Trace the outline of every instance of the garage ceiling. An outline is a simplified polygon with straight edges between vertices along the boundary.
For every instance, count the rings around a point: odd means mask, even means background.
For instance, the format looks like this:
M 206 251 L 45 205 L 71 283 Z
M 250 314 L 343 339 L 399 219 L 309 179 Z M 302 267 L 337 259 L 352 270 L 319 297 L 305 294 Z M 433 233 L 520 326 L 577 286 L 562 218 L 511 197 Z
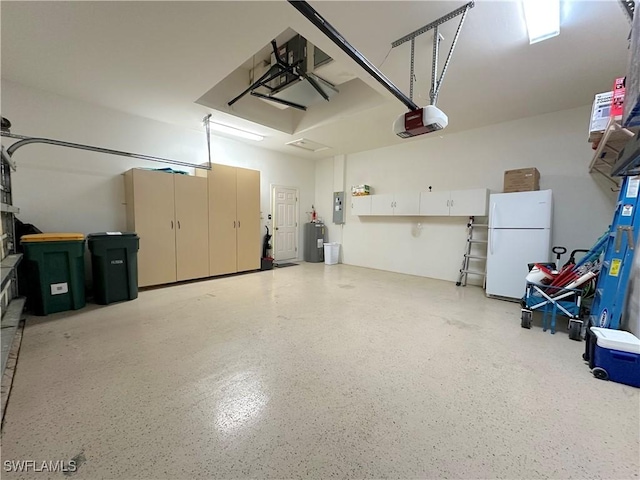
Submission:
M 201 130 L 201 119 L 209 111 L 219 121 L 267 136 L 261 146 L 313 158 L 371 149 L 413 140 L 401 140 L 391 133 L 391 123 L 405 108 L 285 1 L 231 2 L 29 2 L 1 2 L 3 78 L 47 91 L 185 127 Z M 564 1 L 560 36 L 529 46 L 519 1 L 478 0 L 468 16 L 437 104 L 449 115 L 450 123 L 444 134 L 592 103 L 594 93 L 610 89 L 614 77 L 625 74 L 629 25 L 617 1 Z M 305 36 L 380 95 L 365 110 L 349 108 L 325 121 L 302 125 L 290 135 L 235 117 L 232 111 L 213 110 L 194 102 L 244 63 L 288 27 Z M 374 2 L 315 2 L 310 3 L 374 64 L 403 90 L 408 93 L 409 44 L 390 50 L 391 42 L 465 3 L 450 1 Z M 431 37 L 425 34 L 417 39 L 416 102 L 427 105 L 431 57 Z M 303 137 L 332 147 L 316 153 L 301 151 L 284 143 Z M 452 22 L 440 30 L 445 38 L 442 48 L 447 51 L 457 23 Z M 17 133 L 30 134 L 15 127 Z

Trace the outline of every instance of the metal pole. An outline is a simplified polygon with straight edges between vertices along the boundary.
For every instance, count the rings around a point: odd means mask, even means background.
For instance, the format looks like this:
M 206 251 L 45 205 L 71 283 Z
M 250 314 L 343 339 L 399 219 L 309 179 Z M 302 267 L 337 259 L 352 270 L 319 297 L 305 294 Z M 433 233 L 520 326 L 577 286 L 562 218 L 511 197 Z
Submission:
M 203 122 L 205 127 L 205 132 L 207 139 L 208 161 L 208 170 L 212 169 L 211 154 L 211 150 L 210 127 L 210 121 L 212 116 L 211 112 L 203 118 Z
M 416 104 L 393 84 L 386 76 L 357 50 L 330 24 L 314 9 L 306 1 L 300 0 L 288 0 L 291 5 L 295 8 L 320 30 L 352 59 L 399 100 L 412 111 L 420 109 Z
M 411 39 L 411 51 L 410 56 L 411 54 L 410 63 L 410 92 L 409 96 L 411 100 L 413 100 L 414 78 L 414 61 L 415 43 L 415 39 Z
M 174 160 L 140 154 L 133 153 L 74 143 L 61 141 L 52 139 L 28 137 L 2 131 L 0 136 L 18 139 L 21 139 L 7 148 L 6 155 L 11 158 L 17 149 L 29 144 L 36 143 L 40 143 L 60 146 L 90 151 L 139 159 L 154 162 L 177 165 L 186 167 L 210 170 L 211 166 L 205 166 Z
M 437 87 L 435 92 L 435 96 L 437 100 L 437 98 L 443 79 L 445 75 L 451 59 L 453 51 L 456 45 L 461 29 L 466 17 L 468 11 L 470 7 L 467 5 L 462 15 L 460 22 L 453 39 L 452 44 L 447 57 L 441 74 L 439 79 L 437 83 Z
M 438 57 L 439 45 L 440 41 L 439 36 L 438 26 L 434 26 L 434 31 L 433 48 L 432 65 L 431 88 L 430 93 L 430 103 L 435 106 L 437 99 L 437 94 L 438 86 L 437 79 Z

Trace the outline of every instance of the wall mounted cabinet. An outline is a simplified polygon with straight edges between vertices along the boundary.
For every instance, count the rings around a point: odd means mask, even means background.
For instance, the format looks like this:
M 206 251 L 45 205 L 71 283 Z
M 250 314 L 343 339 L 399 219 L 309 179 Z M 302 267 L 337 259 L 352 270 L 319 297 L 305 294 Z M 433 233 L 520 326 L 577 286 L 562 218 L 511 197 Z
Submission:
M 414 216 L 419 215 L 420 195 L 418 192 L 412 192 L 408 193 L 399 193 L 391 194 L 371 195 L 371 215 L 388 216 Z
M 420 195 L 420 202 L 419 215 L 430 216 L 486 216 L 488 213 L 488 197 L 489 193 L 487 189 L 471 189 L 469 190 L 462 190 L 431 192 L 422 192 Z
M 351 215 L 366 216 L 486 216 L 488 212 L 488 203 L 489 191 L 485 189 L 471 189 L 467 190 L 441 191 L 435 192 L 408 192 L 389 194 L 381 194 L 352 197 Z
M 360 216 L 361 215 L 371 215 L 372 199 L 371 200 L 372 195 L 367 195 L 363 196 L 351 196 L 351 214 Z
M 138 254 L 138 284 L 142 287 L 169 283 L 208 276 L 208 237 L 207 186 L 206 179 L 190 176 L 140 169 L 132 169 L 125 174 L 125 189 L 127 213 L 127 229 L 136 232 L 140 238 L 140 248 Z

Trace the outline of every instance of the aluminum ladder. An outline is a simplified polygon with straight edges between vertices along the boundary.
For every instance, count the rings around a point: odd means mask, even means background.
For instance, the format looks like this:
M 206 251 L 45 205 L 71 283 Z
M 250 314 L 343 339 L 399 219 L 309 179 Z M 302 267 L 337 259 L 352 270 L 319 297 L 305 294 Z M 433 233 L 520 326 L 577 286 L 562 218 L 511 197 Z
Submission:
M 475 223 L 475 216 L 470 216 L 467 225 L 467 232 L 466 247 L 461 267 L 459 271 L 459 277 L 456 286 L 466 286 L 468 275 L 477 275 L 483 277 L 483 288 L 485 287 L 486 281 L 486 265 L 488 240 L 474 237 L 474 231 L 479 228 L 488 229 L 488 224 L 479 224 Z M 484 267 L 482 270 L 472 269 L 470 267 L 472 259 L 477 263 L 483 263 Z M 483 251 L 477 251 L 484 247 Z

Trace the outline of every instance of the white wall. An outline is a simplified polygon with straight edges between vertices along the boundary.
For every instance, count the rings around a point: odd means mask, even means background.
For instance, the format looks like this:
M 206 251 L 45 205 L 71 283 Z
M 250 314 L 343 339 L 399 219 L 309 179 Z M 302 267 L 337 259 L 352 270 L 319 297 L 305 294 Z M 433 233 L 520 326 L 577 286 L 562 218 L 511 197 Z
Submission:
M 171 166 L 129 158 L 47 145 L 28 145 L 18 150 L 14 157 L 19 169 L 13 174 L 14 203 L 22 209 L 18 217 L 23 221 L 34 224 L 44 231 L 70 231 L 86 233 L 109 230 L 124 230 L 126 225 L 123 173 L 133 167 L 157 168 Z M 193 163 L 202 163 L 207 161 L 206 137 L 203 131 L 196 131 L 131 115 L 118 111 L 37 90 L 2 79 L 2 114 L 12 122 L 12 132 L 23 135 L 44 137 L 167 158 Z M 212 141 L 212 162 L 261 170 L 261 208 L 265 221 L 271 210 L 271 183 L 296 187 L 300 190 L 300 212 L 308 211 L 314 200 L 315 190 L 314 180 L 315 166 L 311 160 L 264 149 L 230 139 L 213 136 Z M 299 238 L 299 252 L 302 252 L 302 238 Z M 12 143 L 3 138 L 4 146 Z
M 490 126 L 449 135 L 434 135 L 400 145 L 347 155 L 345 185 L 348 192 L 351 185 L 368 184 L 379 194 L 407 191 L 442 190 L 486 187 L 495 191 L 502 191 L 503 172 L 508 169 L 537 167 L 541 175 L 540 189 L 552 189 L 554 194 L 553 245 L 562 245 L 570 249 L 589 248 L 610 224 L 615 196 L 606 180 L 593 177 L 588 173 L 588 165 L 593 153 L 587 141 L 587 127 L 591 107 L 582 107 Z M 332 183 L 333 158 L 316 162 L 316 204 L 320 215 L 328 219 L 330 238 L 343 242 L 343 258 L 345 263 L 453 281 L 457 279 L 466 239 L 466 217 L 417 217 L 403 218 L 347 216 L 343 227 L 330 224 L 331 192 L 337 186 Z

